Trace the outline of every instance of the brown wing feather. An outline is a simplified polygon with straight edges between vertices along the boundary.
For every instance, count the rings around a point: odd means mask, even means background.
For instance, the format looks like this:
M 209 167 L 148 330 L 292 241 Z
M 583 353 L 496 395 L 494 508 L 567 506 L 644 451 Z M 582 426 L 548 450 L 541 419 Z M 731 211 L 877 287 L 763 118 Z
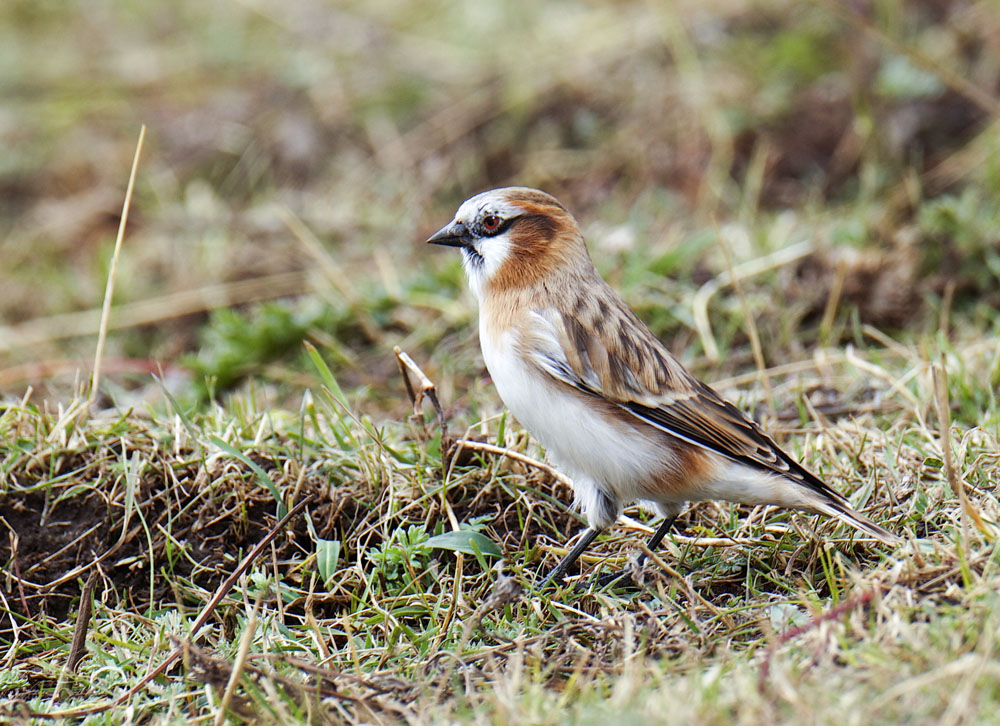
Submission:
M 787 477 L 839 504 L 846 504 L 846 500 L 790 457 L 745 414 L 688 373 L 683 367 L 609 287 L 601 284 L 601 295 L 589 299 L 579 296 L 571 314 L 549 311 L 545 317 L 553 325 L 568 368 L 561 377 L 582 391 L 608 399 L 639 419 L 671 435 L 752 467 Z

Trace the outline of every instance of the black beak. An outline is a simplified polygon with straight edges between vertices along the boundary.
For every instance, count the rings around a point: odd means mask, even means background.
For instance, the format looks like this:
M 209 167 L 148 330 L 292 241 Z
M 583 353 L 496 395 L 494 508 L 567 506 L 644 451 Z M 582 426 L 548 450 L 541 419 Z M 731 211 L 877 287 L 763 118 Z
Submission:
M 433 235 L 427 241 L 427 243 L 446 246 L 461 247 L 465 247 L 469 246 L 471 241 L 469 233 L 464 224 L 456 221 L 448 224 Z

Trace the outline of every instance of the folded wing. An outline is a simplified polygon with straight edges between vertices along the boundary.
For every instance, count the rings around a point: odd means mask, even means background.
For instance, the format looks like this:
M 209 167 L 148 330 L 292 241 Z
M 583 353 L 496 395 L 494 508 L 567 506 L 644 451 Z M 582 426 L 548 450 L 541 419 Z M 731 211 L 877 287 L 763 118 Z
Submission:
M 616 309 L 608 309 L 600 325 L 594 320 L 584 321 L 551 309 L 535 312 L 521 337 L 524 352 L 540 370 L 578 391 L 610 401 L 635 418 L 669 435 L 751 467 L 785 477 L 816 492 L 838 508 L 848 506 L 844 498 L 792 459 L 745 414 L 688 373 L 627 307 L 622 304 Z

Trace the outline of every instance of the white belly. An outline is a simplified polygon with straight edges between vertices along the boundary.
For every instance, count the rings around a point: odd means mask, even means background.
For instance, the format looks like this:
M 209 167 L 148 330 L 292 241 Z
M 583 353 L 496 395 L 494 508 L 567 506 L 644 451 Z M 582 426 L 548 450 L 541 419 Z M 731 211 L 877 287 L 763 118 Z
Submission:
M 622 421 L 612 420 L 603 415 L 585 398 L 575 394 L 525 362 L 516 354 L 514 333 L 507 332 L 495 343 L 491 343 L 488 335 L 481 334 L 480 339 L 484 360 L 502 400 L 522 425 L 546 448 L 548 457 L 557 468 L 572 479 L 577 500 L 591 524 L 603 527 L 612 524 L 598 512 L 601 491 L 618 505 L 649 498 L 648 490 L 644 492 L 641 485 L 668 462 L 671 453 L 650 436 Z

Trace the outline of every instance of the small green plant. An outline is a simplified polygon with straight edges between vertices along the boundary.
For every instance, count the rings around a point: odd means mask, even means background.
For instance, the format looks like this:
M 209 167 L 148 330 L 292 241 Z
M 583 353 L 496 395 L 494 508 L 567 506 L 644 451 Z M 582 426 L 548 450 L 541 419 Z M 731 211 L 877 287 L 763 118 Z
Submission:
M 28 687 L 29 681 L 17 666 L 7 669 L 0 669 L 0 694 L 13 690 Z
M 946 195 L 926 203 L 918 213 L 918 224 L 928 240 L 924 247 L 924 269 L 927 274 L 948 274 L 959 288 L 959 292 L 972 299 L 993 295 L 1000 284 L 1000 255 L 997 243 L 997 229 L 1000 222 L 995 197 L 984 193 L 981 188 L 970 187 L 958 195 Z
M 250 311 L 223 309 L 213 311 L 210 321 L 200 332 L 200 348 L 198 352 L 184 356 L 180 362 L 194 373 L 195 383 L 200 399 L 211 398 L 236 386 L 242 379 L 259 371 L 267 364 L 287 357 L 300 355 L 303 342 L 313 330 L 349 334 L 343 324 L 345 320 L 343 313 L 320 298 L 308 298 L 297 302 L 274 302 L 264 303 Z
M 369 549 L 368 556 L 377 566 L 386 580 L 392 582 L 408 579 L 410 568 L 417 570 L 424 565 L 432 549 L 427 543 L 430 538 L 422 524 L 415 524 L 408 527 L 399 527 L 382 546 Z

